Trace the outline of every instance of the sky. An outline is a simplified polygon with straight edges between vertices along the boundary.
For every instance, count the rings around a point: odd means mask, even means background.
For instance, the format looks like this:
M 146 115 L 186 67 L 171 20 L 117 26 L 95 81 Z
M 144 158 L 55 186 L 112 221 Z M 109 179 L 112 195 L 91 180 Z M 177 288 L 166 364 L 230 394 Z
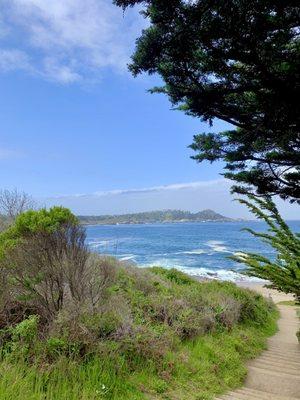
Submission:
M 160 82 L 157 77 L 140 76 L 134 79 L 126 68 L 134 48 L 135 40 L 147 23 L 140 15 L 137 8 L 124 12 L 106 0 L 0 0 L 0 188 L 10 189 L 17 188 L 30 194 L 41 204 L 48 206 L 55 204 L 65 205 L 80 214 L 108 214 L 174 208 L 194 211 L 209 208 L 229 216 L 243 217 L 248 215 L 245 209 L 233 201 L 229 192 L 230 184 L 221 177 L 222 163 L 198 164 L 189 157 L 194 153 L 188 148 L 194 134 L 227 129 L 229 125 L 217 120 L 212 128 L 198 120 L 171 109 L 171 105 L 163 95 L 150 95 L 147 90 Z M 280 208 L 286 218 L 297 218 L 297 208 L 280 203 Z

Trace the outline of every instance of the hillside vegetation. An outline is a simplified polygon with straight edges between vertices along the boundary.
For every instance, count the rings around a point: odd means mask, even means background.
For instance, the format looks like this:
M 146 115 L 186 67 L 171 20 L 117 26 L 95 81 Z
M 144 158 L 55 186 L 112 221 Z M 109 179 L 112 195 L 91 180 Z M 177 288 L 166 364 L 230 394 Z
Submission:
M 220 214 L 219 214 L 212 210 L 204 210 L 196 213 L 192 213 L 188 211 L 176 210 L 167 210 L 163 211 L 155 211 L 138 213 L 119 215 L 111 215 L 89 216 L 80 216 L 78 217 L 81 223 L 86 224 L 127 224 L 150 223 L 190 222 L 213 221 L 225 222 L 226 221 L 231 221 L 233 220 Z
M 0 235 L 0 374 L 0 400 L 94 400 L 98 399 L 125 400 L 153 399 L 188 400 L 209 399 L 214 394 L 239 385 L 245 376 L 244 362 L 258 353 L 265 346 L 265 339 L 275 331 L 276 312 L 273 305 L 254 292 L 242 289 L 231 283 L 219 282 L 199 282 L 178 271 L 159 268 L 141 269 L 123 264 L 114 259 L 90 253 L 85 244 L 85 230 L 67 209 L 56 207 L 49 210 L 29 211 L 18 216 L 13 224 Z

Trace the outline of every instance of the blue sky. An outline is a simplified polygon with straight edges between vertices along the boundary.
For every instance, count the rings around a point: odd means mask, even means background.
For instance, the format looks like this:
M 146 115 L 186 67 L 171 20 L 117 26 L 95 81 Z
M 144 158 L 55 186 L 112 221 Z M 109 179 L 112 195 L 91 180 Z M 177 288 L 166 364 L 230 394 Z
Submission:
M 226 214 L 245 216 L 245 212 L 231 202 L 228 183 L 223 181 L 219 174 L 222 169 L 221 163 L 197 165 L 189 156 L 193 153 L 187 147 L 192 141 L 193 134 L 210 130 L 207 125 L 182 113 L 170 110 L 170 103 L 163 95 L 149 95 L 145 90 L 158 83 L 157 78 L 144 76 L 134 79 L 127 70 L 126 65 L 134 47 L 134 41 L 146 23 L 134 8 L 124 14 L 107 0 L 51 0 L 0 0 L 0 130 L 0 180 L 2 188 L 17 188 L 30 193 L 45 205 L 61 203 L 80 213 L 116 213 L 167 208 L 197 209 L 214 208 Z M 213 129 L 218 130 L 227 128 L 224 123 L 216 121 Z M 288 217 L 293 217 L 294 211 L 284 205 Z
M 220 169 L 216 164 L 211 167 L 198 165 L 188 157 L 193 153 L 186 147 L 192 142 L 192 135 L 200 130 L 205 129 L 197 120 L 190 118 L 179 112 L 170 111 L 170 105 L 164 96 L 145 94 L 145 88 L 151 86 L 150 82 L 134 80 L 125 74 L 121 76 L 106 72 L 101 83 L 88 90 L 77 84 L 65 85 L 44 81 L 34 77 L 23 76 L 21 72 L 11 72 L 0 77 L 3 90 L 0 96 L 1 128 L 1 147 L 3 152 L 1 162 L 5 171 L 1 170 L 1 182 L 6 186 L 15 185 L 38 196 L 80 193 L 126 188 L 134 188 L 216 178 Z

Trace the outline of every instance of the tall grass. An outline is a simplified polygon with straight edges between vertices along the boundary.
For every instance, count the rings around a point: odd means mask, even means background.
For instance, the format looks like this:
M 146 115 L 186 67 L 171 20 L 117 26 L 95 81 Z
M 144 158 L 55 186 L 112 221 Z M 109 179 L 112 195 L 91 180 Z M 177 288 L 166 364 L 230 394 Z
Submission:
M 126 400 L 155 399 L 172 399 L 191 400 L 210 399 L 213 395 L 241 385 L 246 373 L 245 360 L 254 357 L 265 347 L 265 338 L 275 331 L 274 317 L 261 329 L 249 326 L 235 328 L 230 332 L 210 334 L 182 344 L 176 351 L 167 353 L 162 369 L 158 371 L 150 362 L 138 364 L 133 372 L 129 370 L 125 360 L 118 356 L 114 361 L 95 357 L 85 362 L 72 361 L 63 357 L 50 366 L 29 365 L 23 362 L 10 362 L 4 359 L 0 364 L 0 400 L 90 400 L 103 399 Z

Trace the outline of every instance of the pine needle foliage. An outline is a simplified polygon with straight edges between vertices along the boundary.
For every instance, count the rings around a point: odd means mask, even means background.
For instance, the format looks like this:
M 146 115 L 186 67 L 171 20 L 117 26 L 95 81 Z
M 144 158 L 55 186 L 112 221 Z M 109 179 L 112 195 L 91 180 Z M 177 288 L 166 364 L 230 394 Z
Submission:
M 240 203 L 246 205 L 251 212 L 259 219 L 264 221 L 268 225 L 268 229 L 267 233 L 257 232 L 248 228 L 243 230 L 249 232 L 254 236 L 260 238 L 275 250 L 276 254 L 275 259 L 270 259 L 260 254 L 250 253 L 239 253 L 231 258 L 236 261 L 244 264 L 247 266 L 245 273 L 249 276 L 261 278 L 270 282 L 267 286 L 285 293 L 289 293 L 293 294 L 298 302 L 300 302 L 300 234 L 292 232 L 288 225 L 281 216 L 276 206 L 270 197 L 258 198 L 250 194 L 247 199 L 238 199 Z
M 300 203 L 300 142 L 299 138 L 300 126 L 299 100 L 300 92 L 300 37 L 299 33 L 300 17 L 299 0 L 225 0 L 114 0 L 115 4 L 124 8 L 136 5 L 141 8 L 141 13 L 147 20 L 147 25 L 136 42 L 136 46 L 129 69 L 134 76 L 144 73 L 160 75 L 162 85 L 153 88 L 149 92 L 166 94 L 173 107 L 212 125 L 218 119 L 230 124 L 227 131 L 216 132 L 211 129 L 195 134 L 191 147 L 195 152 L 192 158 L 201 163 L 205 161 L 214 162 L 220 160 L 225 161 L 224 172 L 226 177 L 236 182 L 232 191 L 243 194 L 276 195 L 293 203 Z

